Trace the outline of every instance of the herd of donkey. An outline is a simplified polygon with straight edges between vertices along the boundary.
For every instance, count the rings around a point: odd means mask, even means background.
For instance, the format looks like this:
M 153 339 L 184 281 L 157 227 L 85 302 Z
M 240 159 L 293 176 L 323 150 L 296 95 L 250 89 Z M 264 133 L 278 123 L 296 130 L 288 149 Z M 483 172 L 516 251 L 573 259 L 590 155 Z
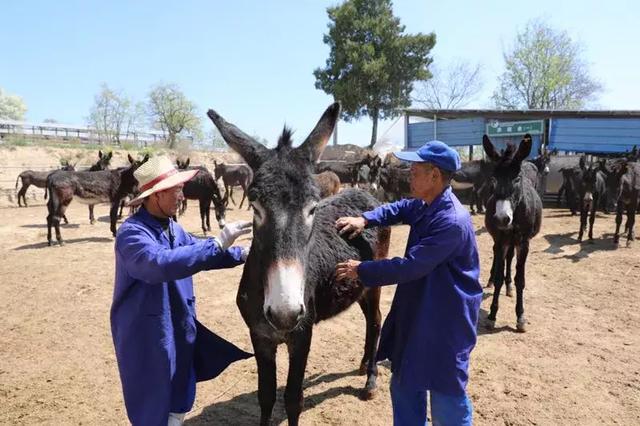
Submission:
M 242 186 L 243 194 L 239 207 L 248 199 L 247 204 L 261 219 L 255 223 L 251 251 L 242 275 L 237 303 L 249 328 L 258 364 L 258 395 L 263 423 L 270 418 L 275 398 L 275 353 L 278 344 L 288 343 L 290 362 L 285 405 L 290 424 L 297 424 L 302 406 L 302 384 L 313 324 L 336 315 L 357 301 L 366 317 L 366 343 L 359 371 L 368 377 L 361 396 L 366 399 L 373 397 L 376 388 L 377 366 L 374 360 L 380 328 L 380 288 L 365 289 L 358 283 L 335 283 L 334 265 L 347 259 L 374 259 L 388 256 L 390 229 L 367 230 L 353 241 L 340 237 L 332 226 L 338 217 L 358 215 L 385 202 L 410 196 L 409 167 L 388 155 L 385 159 L 369 154 L 355 162 L 329 162 L 320 160 L 338 118 L 340 107 L 334 103 L 327 109 L 305 141 L 298 147 L 292 147 L 291 131 L 285 128 L 275 148 L 267 148 L 211 110 L 207 113 L 229 146 L 242 157 L 246 164 L 232 165 L 214 162 L 213 174 L 204 166 L 191 166 L 189 160 L 177 161 L 178 169 L 198 168 L 196 176 L 184 186 L 184 198 L 199 201 L 203 234 L 210 230 L 209 215 L 212 202 L 219 227 L 224 227 L 225 214 L 234 187 Z M 529 162 L 532 139 L 526 134 L 519 145 L 508 144 L 505 150 L 498 151 L 486 135 L 482 141 L 486 158 L 467 162 L 453 177 L 452 188 L 471 187 L 471 212 L 485 212 L 485 227 L 494 240 L 494 256 L 489 283 L 495 287 L 486 327 L 494 327 L 501 287 L 506 284 L 507 295 L 511 295 L 511 261 L 516 253 L 515 277 L 517 329 L 525 332 L 523 297 L 529 242 L 540 230 L 542 217 L 541 183 L 554 153 L 540 150 L 538 157 Z M 640 154 L 635 150 L 615 158 L 593 159 L 587 162 L 586 157 L 565 157 L 560 168 L 563 178 L 561 191 L 572 214 L 580 213 L 579 240 L 583 237 L 589 216 L 588 239 L 592 239 L 596 210 L 616 211 L 614 243 L 618 244 L 622 216 L 626 213 L 627 246 L 634 238 L 634 224 L 640 190 Z M 52 245 L 51 230 L 55 229 L 57 241 L 61 244 L 60 221 L 66 221 L 65 210 L 74 198 L 89 205 L 90 221 L 94 223 L 93 204 L 110 203 L 111 231 L 115 237 L 117 219 L 121 216 L 124 201 L 135 194 L 137 184 L 133 172 L 149 158 L 138 159 L 128 156 L 129 166 L 109 170 L 111 155 L 99 152 L 97 162 L 87 171 L 74 171 L 71 165 L 52 172 L 23 171 L 18 178 L 23 184 L 18 194 L 19 205 L 26 204 L 25 193 L 29 184 L 46 188 L 48 241 Z M 296 321 L 267 321 L 264 313 L 267 270 L 274 261 L 294 258 L 304 269 L 305 311 L 291 313 Z M 183 215 L 187 201 L 178 211 Z M 342 185 L 356 187 L 342 189 Z

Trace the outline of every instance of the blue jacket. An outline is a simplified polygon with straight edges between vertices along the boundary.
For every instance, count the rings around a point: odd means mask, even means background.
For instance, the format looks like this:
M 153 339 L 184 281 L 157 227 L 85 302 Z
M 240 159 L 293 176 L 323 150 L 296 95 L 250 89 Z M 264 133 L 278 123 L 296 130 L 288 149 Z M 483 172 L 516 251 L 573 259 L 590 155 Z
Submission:
M 142 207 L 136 214 L 124 222 L 117 232 L 115 248 L 116 267 L 114 296 L 111 311 L 111 328 L 128 416 L 133 425 L 167 425 L 169 412 L 186 412 L 191 409 L 195 398 L 195 381 L 207 380 L 216 376 L 232 362 L 251 356 L 211 332 L 196 320 L 192 275 L 200 271 L 241 265 L 241 249 L 237 246 L 222 252 L 214 239 L 199 240 L 194 238 L 173 221 L 169 222 L 174 238 L 171 242 L 158 221 Z
M 362 262 L 358 269 L 359 277 L 365 286 L 377 286 L 398 283 L 390 311 L 383 325 L 377 360 L 389 359 L 392 363 L 392 373 L 400 375 L 400 383 L 405 387 L 420 390 L 432 390 L 451 395 L 464 394 L 468 378 L 469 355 L 476 342 L 476 329 L 482 296 L 482 290 L 479 280 L 479 259 L 474 229 L 469 215 L 449 187 L 428 206 L 423 200 L 404 199 L 363 214 L 368 222 L 367 227 L 403 223 L 411 226 L 404 258 L 397 258 Z

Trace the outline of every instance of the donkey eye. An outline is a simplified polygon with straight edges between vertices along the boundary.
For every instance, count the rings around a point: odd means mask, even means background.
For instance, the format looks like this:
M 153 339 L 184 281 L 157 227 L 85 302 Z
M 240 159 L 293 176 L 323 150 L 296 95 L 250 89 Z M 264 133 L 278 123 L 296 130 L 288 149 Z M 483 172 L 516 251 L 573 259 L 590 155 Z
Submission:
M 309 211 L 309 216 L 313 216 L 314 215 L 316 210 L 316 206 L 313 206 Z

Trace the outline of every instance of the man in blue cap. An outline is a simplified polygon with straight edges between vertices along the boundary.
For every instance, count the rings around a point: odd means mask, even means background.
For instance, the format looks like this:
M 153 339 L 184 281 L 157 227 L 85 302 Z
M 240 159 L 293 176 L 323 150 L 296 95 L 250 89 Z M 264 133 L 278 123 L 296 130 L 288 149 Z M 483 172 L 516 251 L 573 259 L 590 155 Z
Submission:
M 391 392 L 394 425 L 427 425 L 427 390 L 430 396 L 432 422 L 437 425 L 472 425 L 472 406 L 466 394 L 470 353 L 476 342 L 476 328 L 482 295 L 482 289 L 479 280 L 479 260 L 473 225 L 469 214 L 452 192 L 450 186 L 451 175 L 460 168 L 460 160 L 456 151 L 440 141 L 430 141 L 415 152 L 393 153 L 399 159 L 411 162 L 411 184 L 412 198 L 381 206 L 358 217 L 344 217 L 337 220 L 336 226 L 341 233 L 353 238 L 359 235 L 365 227 L 384 226 L 403 223 L 411 226 L 404 257 L 362 262 L 351 260 L 338 264 L 336 270 L 337 279 L 358 279 L 367 287 L 379 286 L 398 283 L 390 311 L 382 329 L 377 360 L 390 359 L 392 366 Z

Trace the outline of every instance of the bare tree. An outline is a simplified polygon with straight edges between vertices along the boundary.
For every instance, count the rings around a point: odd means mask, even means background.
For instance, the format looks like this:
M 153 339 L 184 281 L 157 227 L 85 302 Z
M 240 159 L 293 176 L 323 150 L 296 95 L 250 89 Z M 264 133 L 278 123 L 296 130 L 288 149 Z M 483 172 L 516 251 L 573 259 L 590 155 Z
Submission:
M 464 107 L 469 104 L 482 89 L 483 85 L 481 73 L 481 65 L 477 64 L 474 66 L 465 61 L 459 60 L 442 69 L 435 65 L 430 66 L 430 70 L 433 76 L 431 79 L 416 83 L 414 101 L 430 109 L 452 109 Z
M 493 95 L 494 104 L 499 108 L 512 109 L 579 109 L 595 98 L 596 94 L 602 90 L 601 85 L 590 76 L 587 64 L 581 57 L 581 47 L 571 39 L 567 32 L 555 30 L 542 20 L 538 19 L 529 22 L 523 31 L 517 34 L 513 48 L 503 54 L 505 62 L 505 71 L 499 78 L 499 85 Z
M 134 114 L 132 109 L 131 102 L 121 91 L 117 91 L 110 89 L 106 83 L 101 84 L 101 91 L 94 98 L 94 102 L 88 118 L 89 125 L 95 128 L 100 138 L 105 137 L 108 141 L 119 145 L 121 143 L 120 136 L 131 121 Z

